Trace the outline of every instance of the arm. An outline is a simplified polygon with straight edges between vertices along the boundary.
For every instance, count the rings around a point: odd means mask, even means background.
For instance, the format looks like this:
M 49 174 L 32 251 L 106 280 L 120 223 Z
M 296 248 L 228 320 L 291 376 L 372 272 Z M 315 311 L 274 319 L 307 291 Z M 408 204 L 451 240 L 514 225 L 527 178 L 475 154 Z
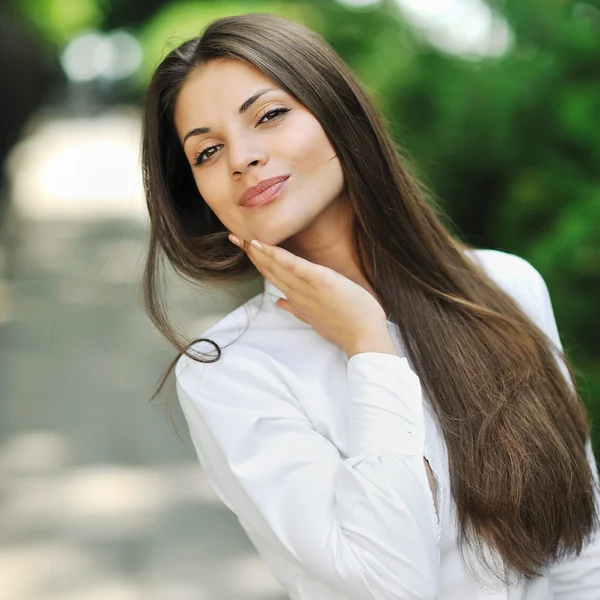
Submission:
M 397 350 L 388 330 L 386 325 L 385 329 L 378 332 L 374 331 L 367 335 L 355 341 L 346 351 L 347 358 L 349 359 L 356 354 L 363 352 L 368 352 L 385 353 L 393 355 L 397 355 Z M 431 490 L 437 518 L 439 524 L 439 510 L 434 476 L 429 463 L 426 458 L 422 459 L 425 467 L 429 485 Z
M 177 375 L 178 394 L 196 451 L 211 487 L 247 528 L 257 531 L 290 561 L 337 592 L 355 600 L 368 598 L 404 600 L 436 599 L 438 592 L 439 553 L 437 544 L 439 530 L 423 460 L 424 432 L 419 379 L 410 369 L 404 357 L 367 351 L 352 355 L 347 365 L 349 424 L 353 452 L 344 460 L 335 445 L 315 430 L 292 392 L 291 375 L 267 355 L 240 356 L 228 351 L 216 363 L 200 364 L 187 359 Z
M 597 532 L 589 544 L 583 550 L 579 556 L 567 560 L 553 567 L 549 572 L 550 586 L 556 600 L 589 600 L 593 598 L 600 598 L 600 536 Z M 531 304 L 537 308 L 534 320 L 550 339 L 558 351 L 564 350 L 560 339 L 547 285 L 538 271 L 526 262 L 530 272 L 528 289 L 531 297 Z M 600 495 L 598 489 L 598 473 L 590 441 L 588 438 L 586 449 L 588 457 L 596 483 L 596 506 L 600 507 Z M 568 373 L 557 353 L 557 360 L 566 378 L 568 378 Z

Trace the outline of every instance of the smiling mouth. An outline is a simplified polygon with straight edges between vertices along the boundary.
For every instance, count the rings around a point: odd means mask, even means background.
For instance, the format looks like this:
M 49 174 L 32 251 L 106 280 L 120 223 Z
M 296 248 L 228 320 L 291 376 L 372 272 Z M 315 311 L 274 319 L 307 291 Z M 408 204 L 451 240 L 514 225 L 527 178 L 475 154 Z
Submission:
M 289 178 L 278 182 L 270 186 L 261 192 L 255 195 L 241 206 L 249 208 L 263 206 L 272 202 L 283 190 L 286 186 Z

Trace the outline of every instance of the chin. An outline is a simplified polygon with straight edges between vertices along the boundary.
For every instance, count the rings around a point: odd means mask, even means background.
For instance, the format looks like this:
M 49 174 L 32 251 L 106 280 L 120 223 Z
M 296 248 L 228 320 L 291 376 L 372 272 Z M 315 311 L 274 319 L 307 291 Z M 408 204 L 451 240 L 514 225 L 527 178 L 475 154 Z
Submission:
M 315 222 L 323 210 L 318 203 L 312 204 L 305 202 L 294 203 L 289 202 L 280 204 L 277 210 L 273 210 L 272 214 L 259 225 L 253 227 L 253 234 L 260 240 L 271 246 L 294 244 L 293 238 L 302 236 Z
M 274 246 L 279 245 L 296 235 L 306 228 L 302 221 L 301 215 L 296 214 L 292 214 L 288 211 L 274 211 L 274 213 L 259 226 L 253 228 L 253 232 L 256 237 L 267 244 Z

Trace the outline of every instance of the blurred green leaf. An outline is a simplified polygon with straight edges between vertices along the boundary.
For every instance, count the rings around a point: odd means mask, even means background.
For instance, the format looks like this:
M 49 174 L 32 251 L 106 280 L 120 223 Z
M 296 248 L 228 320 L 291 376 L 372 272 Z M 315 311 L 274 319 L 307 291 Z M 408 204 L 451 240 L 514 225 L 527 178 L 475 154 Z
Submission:
M 63 45 L 83 29 L 93 29 L 102 26 L 105 0 L 20 0 L 16 5 L 18 10 L 28 19 L 49 42 L 59 46 Z

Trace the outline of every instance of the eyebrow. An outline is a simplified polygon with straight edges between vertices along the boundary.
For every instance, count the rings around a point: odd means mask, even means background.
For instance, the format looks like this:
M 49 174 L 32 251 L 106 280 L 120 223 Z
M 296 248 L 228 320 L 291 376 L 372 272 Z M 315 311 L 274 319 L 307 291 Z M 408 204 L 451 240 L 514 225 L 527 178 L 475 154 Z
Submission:
M 239 114 L 242 114 L 247 111 L 258 98 L 264 94 L 271 91 L 279 91 L 274 88 L 266 88 L 258 91 L 242 103 L 238 110 Z M 182 144 L 183 146 L 187 139 L 192 136 L 195 136 L 210 132 L 212 130 L 208 127 L 199 127 L 187 132 L 183 139 Z

